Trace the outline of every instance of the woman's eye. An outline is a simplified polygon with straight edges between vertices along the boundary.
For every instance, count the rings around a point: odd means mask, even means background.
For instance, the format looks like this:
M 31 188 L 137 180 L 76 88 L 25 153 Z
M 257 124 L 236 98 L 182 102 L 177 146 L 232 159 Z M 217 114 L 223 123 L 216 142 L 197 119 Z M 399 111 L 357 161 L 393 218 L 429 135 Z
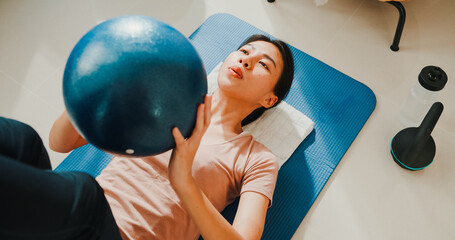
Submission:
M 239 50 L 243 53 L 246 54 L 249 53 L 247 51 L 242 49 L 243 50 Z
M 264 62 L 260 61 L 259 63 L 265 68 L 268 70 L 269 68 L 268 67 Z

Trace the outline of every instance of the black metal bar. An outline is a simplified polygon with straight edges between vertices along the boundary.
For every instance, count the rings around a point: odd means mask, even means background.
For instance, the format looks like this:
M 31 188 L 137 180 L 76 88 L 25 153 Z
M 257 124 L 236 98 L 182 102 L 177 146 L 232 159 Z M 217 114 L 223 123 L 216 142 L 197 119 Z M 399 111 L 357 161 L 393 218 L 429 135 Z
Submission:
M 406 12 L 404 6 L 399 2 L 391 1 L 386 2 L 394 6 L 398 9 L 399 13 L 399 19 L 395 34 L 393 41 L 393 43 L 390 48 L 391 48 L 392 51 L 398 51 L 399 49 L 399 44 L 403 30 L 406 17 Z
M 271 3 L 271 2 L 275 2 L 275 0 L 266 0 Z

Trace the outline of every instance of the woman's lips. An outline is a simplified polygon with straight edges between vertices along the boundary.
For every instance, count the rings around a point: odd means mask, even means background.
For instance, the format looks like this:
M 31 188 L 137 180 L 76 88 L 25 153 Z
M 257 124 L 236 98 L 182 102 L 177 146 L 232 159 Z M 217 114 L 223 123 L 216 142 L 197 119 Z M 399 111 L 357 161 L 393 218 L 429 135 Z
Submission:
M 241 79 L 243 78 L 242 69 L 241 71 L 240 67 L 234 66 L 232 66 L 228 68 L 231 74 L 235 77 Z

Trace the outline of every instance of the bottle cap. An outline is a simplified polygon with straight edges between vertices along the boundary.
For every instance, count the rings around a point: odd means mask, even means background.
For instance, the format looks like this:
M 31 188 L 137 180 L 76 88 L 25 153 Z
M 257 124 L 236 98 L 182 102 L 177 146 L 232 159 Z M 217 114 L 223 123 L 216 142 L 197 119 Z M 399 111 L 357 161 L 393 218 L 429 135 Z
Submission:
M 419 83 L 425 88 L 431 91 L 438 91 L 444 88 L 445 85 L 447 81 L 448 80 L 447 75 L 442 69 L 436 66 L 427 66 L 423 68 L 418 77 Z

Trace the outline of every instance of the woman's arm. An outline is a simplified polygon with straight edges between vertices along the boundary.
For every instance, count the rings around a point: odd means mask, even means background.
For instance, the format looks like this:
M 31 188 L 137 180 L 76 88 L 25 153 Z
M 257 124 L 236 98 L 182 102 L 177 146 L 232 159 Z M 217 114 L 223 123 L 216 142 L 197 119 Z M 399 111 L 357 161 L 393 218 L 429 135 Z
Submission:
M 216 209 L 197 185 L 192 175 L 192 164 L 201 139 L 210 123 L 211 97 L 206 97 L 205 104 L 199 106 L 197 116 L 196 126 L 190 138 L 184 139 L 179 130 L 175 127 L 172 132 L 176 143 L 176 147 L 172 153 L 168 168 L 169 178 L 172 186 L 182 202 L 182 204 L 198 228 L 203 238 L 207 240 L 214 239 L 260 239 L 265 221 L 265 216 L 269 202 L 268 198 L 261 194 L 253 192 L 246 192 L 242 194 L 235 220 L 232 226 Z
M 244 192 L 241 196 L 239 205 L 233 225 L 226 220 L 210 202 L 197 185 L 191 176 L 185 183 L 174 187 L 181 200 L 184 207 L 188 212 L 190 216 L 197 226 L 203 238 L 207 240 L 214 239 L 260 239 L 262 234 L 269 200 L 266 196 L 255 192 Z
M 57 152 L 65 153 L 69 152 L 74 149 L 87 144 L 87 142 L 76 130 L 71 123 L 69 119 L 68 115 L 65 110 L 54 123 L 51 129 L 49 137 L 49 147 L 53 150 Z
M 270 200 L 266 196 L 259 193 L 253 192 L 245 192 L 241 195 L 238 207 L 233 224 L 233 227 L 246 239 L 260 239 L 262 235 L 266 217 L 266 215 Z
M 215 239 L 220 240 L 224 239 L 229 240 L 242 239 L 246 239 L 228 222 L 226 220 L 211 203 L 203 193 L 191 176 L 183 185 L 183 181 L 178 184 L 173 184 L 174 189 L 182 202 L 182 204 L 198 228 L 203 238 L 207 240 Z

